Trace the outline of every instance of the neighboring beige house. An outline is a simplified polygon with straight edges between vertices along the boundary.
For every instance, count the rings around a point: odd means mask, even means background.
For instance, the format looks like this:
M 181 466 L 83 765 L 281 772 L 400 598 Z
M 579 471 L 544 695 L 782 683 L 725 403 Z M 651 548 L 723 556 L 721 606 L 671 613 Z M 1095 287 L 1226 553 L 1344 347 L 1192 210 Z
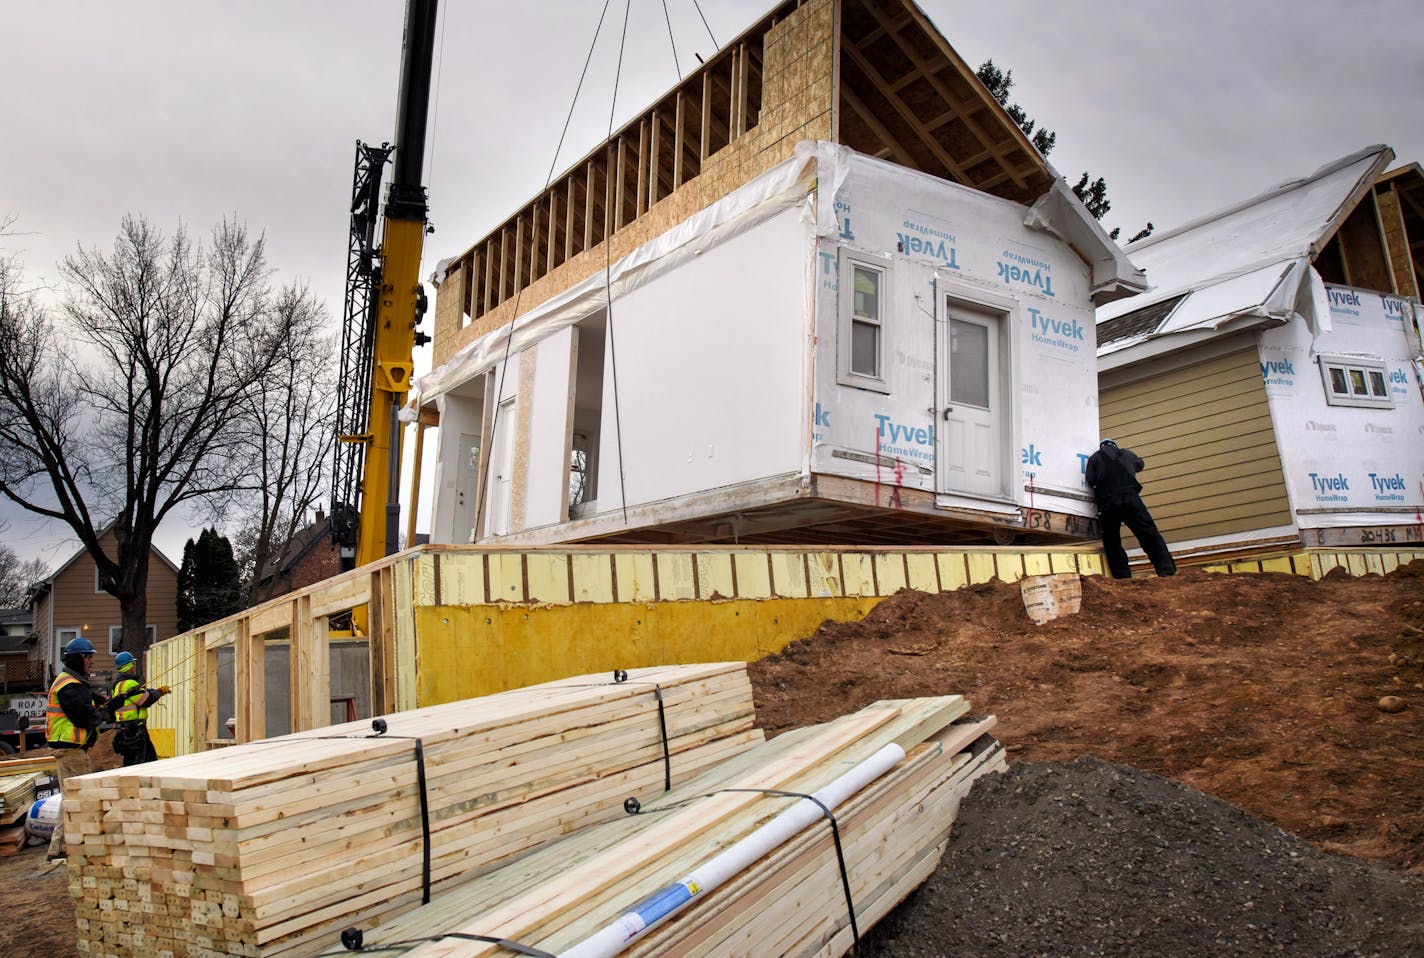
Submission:
M 92 642 L 97 652 L 91 668 L 93 673 L 106 678 L 113 675 L 113 656 L 117 654 L 121 622 L 119 601 L 98 586 L 96 565 L 86 550 L 82 548 L 35 588 L 32 601 L 33 625 L 37 640 L 32 654 L 44 662 L 49 675 L 57 670 L 61 648 L 74 637 L 84 636 Z M 149 569 L 147 609 L 150 644 L 177 635 L 177 615 L 178 569 L 158 548 L 153 548 Z M 112 532 L 105 532 L 99 542 L 106 552 L 113 555 L 116 545 Z
M 1144 498 L 1172 549 L 1187 561 L 1328 546 L 1384 546 L 1424 542 L 1424 368 L 1420 358 L 1418 280 L 1424 262 L 1424 179 L 1416 163 L 1386 172 L 1395 154 L 1386 146 L 1373 146 L 1227 209 L 1126 247 L 1154 285 L 1146 292 L 1099 308 L 1097 328 L 1101 431 L 1145 458 Z

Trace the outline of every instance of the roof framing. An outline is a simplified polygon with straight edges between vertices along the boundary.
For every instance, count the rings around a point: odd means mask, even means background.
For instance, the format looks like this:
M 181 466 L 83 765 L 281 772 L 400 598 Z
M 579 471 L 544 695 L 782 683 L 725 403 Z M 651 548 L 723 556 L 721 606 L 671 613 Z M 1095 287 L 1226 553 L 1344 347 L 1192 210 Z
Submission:
M 785 0 L 611 137 L 551 181 L 548 188 L 445 267 L 437 310 L 435 362 L 444 362 L 457 348 L 592 274 L 617 257 L 792 156 L 796 141 L 821 138 L 1013 201 L 1030 204 L 1050 189 L 1057 175 L 913 0 Z

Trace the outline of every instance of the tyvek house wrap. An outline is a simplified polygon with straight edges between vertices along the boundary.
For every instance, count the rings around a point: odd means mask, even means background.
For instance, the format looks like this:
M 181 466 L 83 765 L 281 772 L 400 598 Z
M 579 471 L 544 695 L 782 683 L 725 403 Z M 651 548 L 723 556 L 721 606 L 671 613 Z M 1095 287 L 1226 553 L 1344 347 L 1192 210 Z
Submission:
M 1083 479 L 1085 458 L 1098 444 L 1096 363 L 1089 267 L 1053 234 L 1024 226 L 1031 213 L 1026 207 L 873 158 L 852 155 L 848 174 L 834 195 L 836 231 L 819 233 L 817 244 L 813 470 L 937 492 L 939 504 L 1005 515 L 1027 505 L 1083 516 L 1094 514 Z M 997 488 L 964 490 L 950 465 L 985 452 L 953 448 L 946 418 L 949 402 L 946 351 L 949 314 L 960 306 L 999 318 L 999 378 L 994 432 L 987 453 L 997 459 Z M 849 303 L 839 288 L 846 256 L 884 269 L 887 283 L 883 384 L 847 385 L 837 351 L 846 345 L 837 328 Z
M 1424 522 L 1424 398 L 1419 377 L 1416 306 L 1407 299 L 1322 283 L 1312 269 L 1312 295 L 1303 298 L 1301 309 L 1317 313 L 1261 333 L 1259 350 L 1261 369 L 1296 523 L 1305 530 Z M 1320 357 L 1359 357 L 1383 361 L 1393 408 L 1363 408 L 1328 404 Z
M 779 474 L 790 452 L 792 475 L 820 471 L 939 491 L 943 505 L 1012 515 L 1025 505 L 1090 516 L 1081 468 L 1096 441 L 1095 364 L 1090 337 L 1094 269 L 1102 289 L 1121 288 L 1128 263 L 1104 240 L 1102 261 L 1090 269 L 1051 230 L 1092 232 L 1088 217 L 1064 216 L 1063 203 L 1032 209 L 862 156 L 834 144 L 804 143 L 795 156 L 595 275 L 458 351 L 450 361 L 417 381 L 403 418 L 410 422 L 417 404 L 434 401 L 444 417 L 455 387 L 491 369 L 503 369 L 496 387 L 499 398 L 515 395 L 522 354 L 562 339 L 577 322 L 602 310 L 611 293 L 618 330 L 633 320 L 642 333 L 619 343 L 618 374 L 628 395 L 662 377 L 656 340 L 674 329 L 709 339 L 747 333 L 694 298 L 669 299 L 667 294 L 728 248 L 766 246 L 770 224 L 781 247 L 760 270 L 728 275 L 752 311 L 764 308 L 758 292 L 770 282 L 794 282 L 798 301 L 763 313 L 766 337 L 793 335 L 796 359 L 780 347 L 785 364 L 774 383 L 799 389 L 795 399 L 782 396 L 772 413 L 793 416 L 793 432 L 775 429 L 787 447 L 763 459 L 761 476 Z M 949 458 L 935 452 L 939 434 L 929 411 L 944 390 L 945 309 L 950 301 L 973 304 L 1002 317 L 1003 397 L 995 438 L 999 487 L 969 496 L 938 472 Z M 821 270 L 845 248 L 891 261 L 896 305 L 887 330 L 886 353 L 893 361 L 884 389 L 866 391 L 836 383 L 838 300 L 834 283 L 826 285 Z M 626 404 L 617 424 L 606 380 L 597 513 L 605 513 L 626 498 L 631 506 L 756 476 L 756 471 L 711 475 L 709 464 L 688 474 L 664 455 L 655 474 L 645 468 L 658 450 L 629 427 L 632 419 L 663 415 L 663 436 L 682 441 L 676 413 L 656 401 Z M 727 389 L 756 389 L 731 365 L 719 372 Z M 525 530 L 548 520 L 538 507 L 526 504 Z M 722 457 L 745 455 L 738 442 L 720 451 Z M 630 439 L 621 449 L 609 440 L 616 432 Z

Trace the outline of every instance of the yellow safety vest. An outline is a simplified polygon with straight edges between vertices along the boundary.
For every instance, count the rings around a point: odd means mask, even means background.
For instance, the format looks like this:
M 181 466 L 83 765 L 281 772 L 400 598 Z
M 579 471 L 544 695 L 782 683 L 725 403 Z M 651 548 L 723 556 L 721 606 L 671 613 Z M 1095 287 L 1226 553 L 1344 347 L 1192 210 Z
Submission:
M 61 671 L 50 687 L 47 706 L 47 741 L 52 742 L 68 743 L 78 746 L 83 745 L 88 731 L 76 727 L 64 712 L 59 700 L 59 694 L 62 689 L 71 684 L 78 684 L 79 680 L 67 671 Z
M 148 709 L 144 706 L 137 704 L 147 698 L 145 694 L 136 695 L 115 712 L 115 718 L 117 722 L 140 721 L 146 721 Z M 132 678 L 123 678 L 114 686 L 113 693 L 116 700 L 124 702 L 126 696 L 142 688 L 139 682 Z

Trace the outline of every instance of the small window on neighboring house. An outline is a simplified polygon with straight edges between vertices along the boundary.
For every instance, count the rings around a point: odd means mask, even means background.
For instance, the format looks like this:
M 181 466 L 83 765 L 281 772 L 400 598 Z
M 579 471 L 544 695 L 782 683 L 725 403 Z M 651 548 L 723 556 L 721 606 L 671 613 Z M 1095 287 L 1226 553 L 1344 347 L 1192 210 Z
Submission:
M 888 313 L 888 271 L 885 266 L 843 255 L 839 287 L 841 291 L 838 354 L 838 381 L 843 384 L 886 392 L 885 361 L 886 345 L 885 324 Z
M 1394 408 L 1388 384 L 1388 370 L 1383 361 L 1370 358 L 1323 356 L 1319 358 L 1327 401 L 1330 405 L 1343 406 Z
M 109 650 L 110 654 L 117 654 L 120 650 L 119 644 L 121 639 L 122 630 L 122 626 L 111 626 L 109 629 Z M 157 630 L 155 625 L 149 625 L 146 627 L 148 643 L 151 646 L 157 642 Z

